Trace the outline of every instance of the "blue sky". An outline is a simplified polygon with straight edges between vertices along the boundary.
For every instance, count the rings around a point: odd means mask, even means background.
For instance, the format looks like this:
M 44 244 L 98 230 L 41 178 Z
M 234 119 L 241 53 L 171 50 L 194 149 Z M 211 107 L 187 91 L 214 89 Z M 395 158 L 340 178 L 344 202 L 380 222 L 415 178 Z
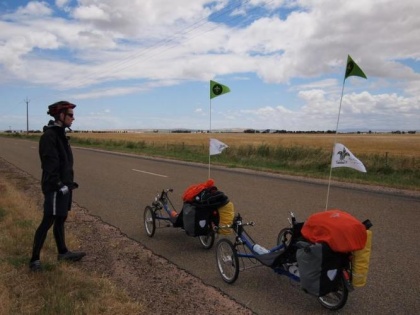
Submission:
M 131 129 L 171 129 L 175 128 L 214 129 L 252 128 L 257 129 L 314 130 L 334 130 L 337 122 L 347 55 L 351 56 L 369 78 L 350 77 L 345 81 L 339 130 L 420 130 L 420 18 L 420 0 L 395 1 L 389 0 L 252 0 L 236 1 L 178 0 L 156 0 L 123 1 L 115 0 L 58 0 L 38 1 L 0 0 L 0 130 L 26 130 L 26 100 L 29 99 L 29 129 L 42 129 L 49 119 L 46 113 L 48 104 L 64 99 L 76 104 L 74 130 Z M 230 87 L 231 92 L 209 100 L 210 79 Z

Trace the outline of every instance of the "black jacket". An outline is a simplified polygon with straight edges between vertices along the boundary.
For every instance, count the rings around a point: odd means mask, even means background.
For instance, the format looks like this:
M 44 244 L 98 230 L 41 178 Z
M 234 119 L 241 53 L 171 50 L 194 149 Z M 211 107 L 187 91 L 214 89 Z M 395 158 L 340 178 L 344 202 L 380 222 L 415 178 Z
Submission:
M 44 132 L 40 139 L 39 146 L 39 155 L 41 160 L 42 174 L 42 179 L 41 184 L 43 193 L 53 192 L 58 190 L 65 185 L 72 187 L 74 181 L 73 160 L 73 156 L 69 142 L 65 132 L 65 128 L 55 125 L 53 121 L 50 121 L 48 126 L 44 126 Z

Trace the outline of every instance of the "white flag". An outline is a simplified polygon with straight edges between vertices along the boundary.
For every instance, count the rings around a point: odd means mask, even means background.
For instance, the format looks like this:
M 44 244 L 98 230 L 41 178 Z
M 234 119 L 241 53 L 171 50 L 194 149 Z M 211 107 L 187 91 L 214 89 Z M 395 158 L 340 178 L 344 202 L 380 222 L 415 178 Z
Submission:
M 209 148 L 210 152 L 210 155 L 216 155 L 222 153 L 223 150 L 228 147 L 226 144 L 216 139 L 211 138 L 210 140 L 210 144 Z
M 355 157 L 343 144 L 337 143 L 336 143 L 334 147 L 334 150 L 331 163 L 332 167 L 332 168 L 341 167 L 347 167 L 352 168 L 361 172 L 366 172 L 366 169 L 362 162 Z

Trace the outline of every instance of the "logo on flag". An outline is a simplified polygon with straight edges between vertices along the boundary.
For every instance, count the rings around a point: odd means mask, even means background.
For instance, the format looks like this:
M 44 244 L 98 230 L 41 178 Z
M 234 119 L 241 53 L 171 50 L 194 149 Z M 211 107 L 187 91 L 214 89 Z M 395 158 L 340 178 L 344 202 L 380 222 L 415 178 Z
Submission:
M 352 168 L 361 172 L 366 172 L 366 169 L 362 162 L 353 155 L 348 148 L 346 148 L 343 144 L 337 143 L 336 143 L 334 147 L 334 150 L 332 158 L 332 163 L 331 161 L 332 168 L 341 167 L 347 167 Z
M 216 139 L 211 138 L 210 141 L 209 152 L 210 150 L 210 155 L 216 155 L 222 153 L 223 150 L 228 147 L 226 144 Z
M 230 89 L 226 86 L 211 80 L 210 83 L 210 99 L 211 99 L 220 95 L 230 92 Z

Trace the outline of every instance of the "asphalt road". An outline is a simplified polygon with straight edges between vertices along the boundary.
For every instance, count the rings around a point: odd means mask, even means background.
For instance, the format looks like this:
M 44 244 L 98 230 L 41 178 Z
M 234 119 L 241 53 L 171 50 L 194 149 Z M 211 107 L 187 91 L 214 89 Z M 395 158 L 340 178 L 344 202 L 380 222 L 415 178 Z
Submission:
M 94 215 L 100 216 L 104 221 L 117 227 L 131 238 L 140 242 L 153 251 L 200 278 L 206 283 L 218 288 L 236 300 L 252 309 L 258 314 L 331 314 L 319 305 L 316 299 L 304 293 L 287 278 L 276 274 L 267 267 L 253 268 L 240 273 L 237 281 L 232 285 L 225 284 L 220 277 L 216 268 L 214 249 L 204 251 L 197 238 L 187 236 L 180 228 L 159 228 L 153 238 L 148 238 L 144 231 L 142 219 L 144 207 L 152 202 L 155 195 L 163 188 L 174 188 L 173 200 L 178 211 L 181 206 L 181 195 L 189 185 L 205 181 L 209 174 L 208 166 L 176 162 L 89 150 L 74 147 L 76 179 L 81 188 L 75 192 L 75 201 Z M 328 208 L 338 208 L 349 212 L 361 220 L 369 218 L 373 223 L 373 249 L 367 285 L 352 292 L 346 305 L 340 314 L 420 314 L 420 264 L 420 195 L 390 190 L 383 190 L 361 186 L 331 184 Z M 226 193 L 244 219 L 255 221 L 257 225 L 247 229 L 256 242 L 268 248 L 275 245 L 277 233 L 288 224 L 287 219 L 289 211 L 293 211 L 299 220 L 305 220 L 310 214 L 326 209 L 327 183 L 234 169 L 219 168 L 212 165 L 211 175 L 219 189 Z M 39 179 L 41 172 L 36 142 L 4 138 L 0 137 L 0 157 L 6 160 Z

